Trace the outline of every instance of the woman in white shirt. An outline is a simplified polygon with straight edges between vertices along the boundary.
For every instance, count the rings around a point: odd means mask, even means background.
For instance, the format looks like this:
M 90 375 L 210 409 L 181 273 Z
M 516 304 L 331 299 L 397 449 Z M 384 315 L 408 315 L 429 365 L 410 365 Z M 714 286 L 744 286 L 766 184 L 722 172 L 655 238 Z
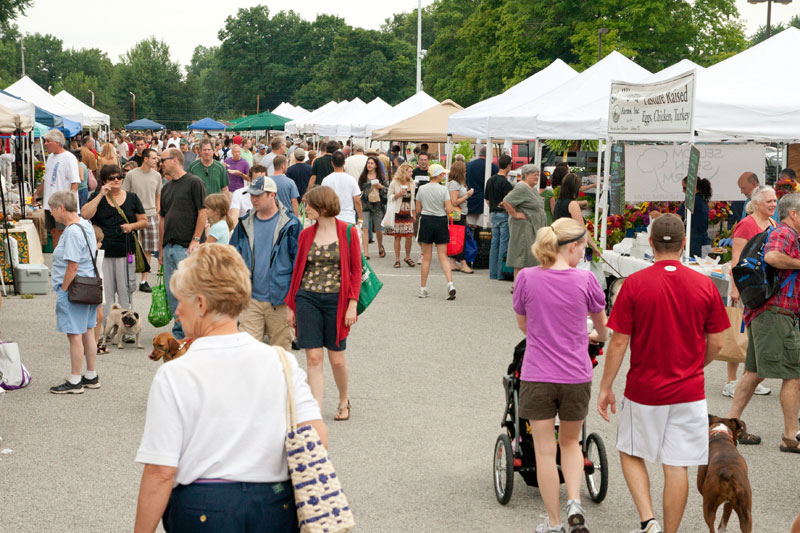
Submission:
M 241 257 L 232 246 L 213 243 L 202 245 L 183 261 L 169 283 L 178 301 L 177 314 L 188 338 L 195 339 L 185 355 L 162 366 L 156 373 L 149 395 L 145 428 L 136 461 L 145 464 L 139 494 L 135 527 L 136 533 L 155 532 L 160 519 L 169 533 L 203 530 L 214 531 L 298 531 L 294 500 L 284 449 L 286 430 L 286 384 L 279 356 L 273 348 L 238 330 L 237 317 L 249 302 L 251 291 L 250 274 Z M 298 422 L 313 425 L 327 447 L 327 429 L 321 419 L 319 407 L 294 356 L 287 352 L 291 367 Z

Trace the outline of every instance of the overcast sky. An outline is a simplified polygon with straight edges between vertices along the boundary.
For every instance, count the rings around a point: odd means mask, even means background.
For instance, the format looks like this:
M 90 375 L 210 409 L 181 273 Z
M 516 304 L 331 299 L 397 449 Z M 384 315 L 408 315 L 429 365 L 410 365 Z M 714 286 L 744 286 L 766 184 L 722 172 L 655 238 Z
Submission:
M 153 35 L 167 42 L 175 59 L 184 66 L 189 64 L 195 45 L 218 45 L 217 33 L 223 27 L 226 17 L 233 15 L 241 8 L 265 3 L 272 13 L 291 9 L 310 21 L 322 12 L 342 16 L 349 25 L 377 30 L 385 19 L 398 12 L 407 12 L 416 8 L 418 0 L 375 0 L 367 2 L 363 0 L 303 0 L 295 1 L 271 0 L 254 1 L 232 0 L 179 0 L 172 2 L 141 0 L 130 2 L 103 2 L 94 4 L 96 9 L 86 9 L 80 2 L 72 3 L 61 0 L 34 0 L 33 6 L 17 22 L 22 32 L 50 34 L 62 39 L 66 48 L 98 48 L 106 52 L 113 62 L 118 61 L 119 56 L 139 41 Z M 751 5 L 745 0 L 735 0 L 749 35 L 766 22 L 766 3 Z M 800 0 L 788 5 L 773 4 L 773 22 L 787 21 L 794 15 L 800 14 Z M 423 7 L 430 4 L 432 0 L 422 0 Z

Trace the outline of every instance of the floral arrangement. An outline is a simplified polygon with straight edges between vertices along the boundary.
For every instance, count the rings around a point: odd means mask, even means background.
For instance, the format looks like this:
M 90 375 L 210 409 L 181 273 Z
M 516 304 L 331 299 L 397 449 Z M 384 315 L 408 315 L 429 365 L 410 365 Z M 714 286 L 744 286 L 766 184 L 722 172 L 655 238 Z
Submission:
M 35 183 L 39 183 L 43 178 L 45 171 L 46 166 L 44 162 L 40 161 L 36 161 L 34 164 L 34 173 Z
M 786 195 L 791 193 L 798 192 L 798 183 L 794 180 L 785 176 L 776 183 L 775 188 L 776 195 L 779 199 Z
M 709 224 L 712 225 L 724 222 L 733 214 L 729 202 L 709 202 Z

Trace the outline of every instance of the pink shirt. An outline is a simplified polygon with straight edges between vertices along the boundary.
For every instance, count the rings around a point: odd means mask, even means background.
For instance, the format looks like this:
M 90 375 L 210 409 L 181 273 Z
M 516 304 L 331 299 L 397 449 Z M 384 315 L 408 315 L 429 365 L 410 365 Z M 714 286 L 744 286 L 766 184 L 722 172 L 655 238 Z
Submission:
M 513 306 L 516 314 L 526 316 L 527 333 L 525 354 L 521 372 L 521 380 L 528 381 L 572 384 L 585 383 L 592 380 L 592 367 L 588 352 L 587 315 L 605 310 L 605 296 L 595 276 L 590 272 L 573 268 L 566 270 L 543 269 L 539 267 L 524 268 L 518 275 L 514 287 Z

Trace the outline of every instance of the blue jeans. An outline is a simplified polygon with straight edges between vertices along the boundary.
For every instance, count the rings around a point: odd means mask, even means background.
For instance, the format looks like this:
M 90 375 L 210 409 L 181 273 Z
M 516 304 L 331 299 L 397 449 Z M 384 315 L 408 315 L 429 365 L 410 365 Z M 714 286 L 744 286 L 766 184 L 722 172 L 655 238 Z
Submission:
M 162 519 L 162 524 L 168 533 L 185 533 L 201 531 L 212 531 L 216 533 L 236 533 L 250 531 L 277 533 L 294 533 L 298 531 L 297 517 L 293 492 L 290 482 L 274 483 L 195 483 L 188 485 L 180 485 L 173 489 Z
M 502 279 L 502 262 L 508 248 L 509 237 L 508 216 L 507 212 L 491 212 L 492 235 L 490 253 L 490 279 Z
M 182 246 L 175 244 L 169 244 L 163 246 L 163 255 L 164 279 L 169 308 L 174 318 L 177 305 L 177 301 L 170 289 L 170 281 L 172 276 L 177 269 L 178 265 L 188 254 L 188 249 Z M 180 322 L 175 320 L 172 331 L 173 335 L 176 339 L 184 339 L 184 334 Z

